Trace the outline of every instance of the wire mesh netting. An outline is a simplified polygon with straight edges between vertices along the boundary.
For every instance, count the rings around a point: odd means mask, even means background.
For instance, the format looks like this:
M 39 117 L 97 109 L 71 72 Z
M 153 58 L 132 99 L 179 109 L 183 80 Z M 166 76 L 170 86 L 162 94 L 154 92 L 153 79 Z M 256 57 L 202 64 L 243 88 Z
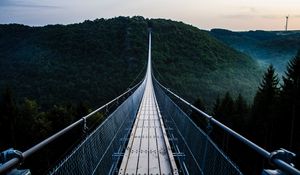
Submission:
M 167 96 L 155 81 L 154 82 L 155 92 L 162 115 L 165 121 L 166 127 L 174 129 L 172 133 L 177 140 L 176 145 L 179 149 L 185 156 L 181 162 L 181 166 L 190 174 L 200 174 L 211 175 L 228 174 L 232 175 L 237 174 L 242 174 L 238 168 L 233 163 L 217 146 L 209 137 L 206 133 L 196 126 L 194 122 Z
M 113 170 L 115 161 L 113 154 L 120 149 L 121 139 L 127 133 L 126 129 L 128 126 L 128 121 L 133 121 L 136 115 L 142 96 L 145 86 L 145 80 L 131 96 L 120 105 L 106 120 L 89 135 L 86 138 L 79 146 L 74 149 L 72 153 L 59 163 L 49 174 L 109 174 Z

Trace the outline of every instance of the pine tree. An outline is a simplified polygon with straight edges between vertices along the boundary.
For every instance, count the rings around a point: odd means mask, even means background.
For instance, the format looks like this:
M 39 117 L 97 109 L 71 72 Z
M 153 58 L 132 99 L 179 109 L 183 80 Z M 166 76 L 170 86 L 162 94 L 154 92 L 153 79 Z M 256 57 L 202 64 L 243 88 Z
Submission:
M 272 142 L 273 132 L 275 123 L 277 116 L 277 107 L 279 96 L 280 90 L 278 86 L 279 80 L 274 68 L 272 65 L 270 65 L 264 75 L 261 83 L 254 99 L 254 103 L 252 109 L 253 125 L 254 125 L 253 129 L 256 134 L 255 136 L 262 145 L 266 146 L 270 146 Z
M 216 100 L 215 104 L 213 108 L 213 114 L 215 118 L 219 120 L 226 125 L 230 127 L 232 127 L 232 120 L 235 110 L 234 105 L 234 101 L 229 92 L 228 91 L 222 99 L 219 98 L 219 96 Z
M 284 83 L 282 87 L 281 99 L 282 105 L 282 115 L 284 116 L 284 120 L 282 120 L 282 123 L 285 123 L 283 127 L 289 132 L 285 132 L 285 134 L 290 136 L 289 141 L 289 145 L 290 149 L 296 148 L 299 149 L 300 145 L 300 132 L 298 128 L 296 128 L 300 126 L 300 118 L 299 120 L 300 114 L 300 49 L 297 54 L 289 63 L 287 67 L 286 75 L 282 78 Z
M 234 113 L 233 126 L 234 128 L 239 130 L 240 132 L 242 129 L 246 129 L 244 128 L 246 121 L 247 119 L 248 121 L 249 109 L 249 108 L 246 101 L 242 95 L 240 93 L 234 103 L 234 109 L 235 109 Z
M 0 121 L 1 125 L 0 132 L 0 140 L 1 140 L 0 144 L 5 145 L 12 147 L 12 146 L 16 146 L 15 131 L 15 127 L 17 115 L 17 108 L 15 102 L 14 103 L 12 92 L 10 88 L 6 88 L 5 92 L 3 93 L 2 100 L 0 106 Z
M 202 99 L 201 99 L 199 96 L 195 102 L 194 101 L 194 106 L 199 109 L 203 111 L 206 111 L 206 108 L 204 104 Z
M 224 122 L 227 126 L 232 127 L 232 120 L 234 112 L 234 103 L 233 99 L 230 94 L 231 93 L 227 92 L 221 102 L 219 109 L 220 116 L 218 116 L 222 122 Z
M 191 116 L 191 118 L 195 123 L 197 125 L 205 131 L 207 131 L 204 129 L 206 129 L 208 122 L 207 124 L 207 119 L 199 114 L 199 112 L 193 110 L 190 116 Z M 202 97 L 198 97 L 196 101 L 195 101 L 193 105 L 197 108 L 205 112 L 206 109 L 204 104 L 201 98 Z
M 75 116 L 78 120 L 79 119 L 83 117 L 88 114 L 89 110 L 87 103 L 85 103 L 81 101 L 82 102 L 78 103 L 77 108 L 76 106 Z
M 213 116 L 217 118 L 217 117 L 221 115 L 220 112 L 220 108 L 221 100 L 219 96 L 216 98 L 216 101 L 213 107 Z
M 25 98 L 23 102 L 23 103 L 20 104 L 19 108 L 19 112 L 18 119 L 16 123 L 17 129 L 16 127 L 17 139 L 17 143 L 22 146 L 27 147 L 31 145 L 35 140 L 38 134 L 33 129 L 35 126 L 35 119 L 38 114 L 38 105 L 36 101 Z
M 56 132 L 62 129 L 68 125 L 72 122 L 74 117 L 72 116 L 72 112 L 68 111 L 67 107 L 60 105 L 54 105 L 52 109 L 47 113 L 48 117 L 48 118 L 51 122 L 51 126 L 54 131 L 55 132 Z
M 227 92 L 224 97 L 224 98 L 220 100 L 221 99 L 217 98 L 214 108 L 214 117 L 220 121 L 227 126 L 231 128 L 232 128 L 233 124 L 234 107 L 234 101 L 229 92 Z M 224 151 L 227 152 L 228 152 L 229 148 L 229 138 L 228 134 L 224 132 L 220 129 L 218 128 L 213 129 L 219 133 L 218 137 L 217 135 L 216 137 L 216 141 L 221 143 L 222 146 Z

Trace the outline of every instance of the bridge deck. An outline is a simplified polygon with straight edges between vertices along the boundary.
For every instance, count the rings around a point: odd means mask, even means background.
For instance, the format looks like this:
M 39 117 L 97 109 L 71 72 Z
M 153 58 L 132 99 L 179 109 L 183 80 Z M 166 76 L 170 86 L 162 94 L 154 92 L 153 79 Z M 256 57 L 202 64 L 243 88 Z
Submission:
M 128 175 L 139 174 L 143 175 L 146 174 L 154 174 L 152 175 L 161 174 L 178 174 L 178 172 L 169 142 L 167 136 L 166 132 L 157 103 L 153 87 L 151 75 L 151 36 L 150 34 L 149 46 L 149 50 L 148 67 L 147 74 L 146 85 L 144 93 L 142 100 L 129 140 L 118 174 Z
M 151 81 L 147 81 L 146 87 L 138 114 L 134 124 L 124 156 L 119 170 L 119 174 L 162 174 L 175 174 L 176 168 L 174 158 L 172 154 L 170 145 L 166 135 L 166 133 L 162 119 L 157 104 Z

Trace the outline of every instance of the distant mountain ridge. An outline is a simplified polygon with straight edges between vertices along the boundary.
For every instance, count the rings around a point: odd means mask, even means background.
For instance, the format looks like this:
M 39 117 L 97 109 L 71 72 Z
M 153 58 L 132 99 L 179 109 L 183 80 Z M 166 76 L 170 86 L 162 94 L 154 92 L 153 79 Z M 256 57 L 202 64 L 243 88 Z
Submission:
M 208 32 L 184 23 L 161 19 L 147 19 L 137 16 L 135 17 L 120 17 L 109 19 L 99 19 L 71 25 L 50 25 L 42 27 L 32 27 L 16 24 L 0 25 L 0 67 L 1 71 L 0 78 L 0 92 L 8 85 L 13 89 L 18 99 L 26 98 L 35 99 L 44 106 L 48 106 L 58 103 L 75 103 L 81 101 L 86 101 L 95 106 L 102 104 L 127 89 L 130 84 L 143 69 L 147 59 L 147 41 L 148 27 L 152 26 L 153 36 L 153 56 L 155 75 L 165 84 L 191 101 L 201 97 L 211 106 L 217 96 L 223 95 L 227 90 L 236 95 L 241 92 L 251 100 L 257 87 L 261 72 L 256 62 L 249 57 L 225 45 L 217 40 Z M 144 76 L 139 76 L 139 80 Z
M 211 34 L 220 40 L 232 47 L 244 53 L 249 55 L 255 59 L 262 63 L 266 66 L 269 64 L 273 64 L 278 72 L 283 75 L 287 62 L 295 55 L 297 51 L 300 47 L 300 30 L 290 31 L 260 31 L 262 30 L 243 32 L 234 32 L 229 30 L 221 29 L 212 29 Z

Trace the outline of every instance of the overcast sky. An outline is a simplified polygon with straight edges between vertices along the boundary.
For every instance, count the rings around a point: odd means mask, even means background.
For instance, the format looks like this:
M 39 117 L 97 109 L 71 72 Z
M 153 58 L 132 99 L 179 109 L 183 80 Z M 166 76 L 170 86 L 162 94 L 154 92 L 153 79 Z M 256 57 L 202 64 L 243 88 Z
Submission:
M 92 20 L 98 18 L 109 18 L 119 16 L 133 16 L 137 15 L 149 18 L 165 18 L 180 21 L 194 25 L 202 29 L 221 28 L 225 28 L 233 30 L 255 30 L 259 29 L 266 30 L 280 30 L 284 29 L 286 15 L 290 15 L 289 22 L 289 29 L 300 29 L 300 0 L 205 0 L 116 0 L 0 0 L 0 24 L 13 23 L 20 23 L 30 25 L 62 24 L 77 23 L 88 19 Z

